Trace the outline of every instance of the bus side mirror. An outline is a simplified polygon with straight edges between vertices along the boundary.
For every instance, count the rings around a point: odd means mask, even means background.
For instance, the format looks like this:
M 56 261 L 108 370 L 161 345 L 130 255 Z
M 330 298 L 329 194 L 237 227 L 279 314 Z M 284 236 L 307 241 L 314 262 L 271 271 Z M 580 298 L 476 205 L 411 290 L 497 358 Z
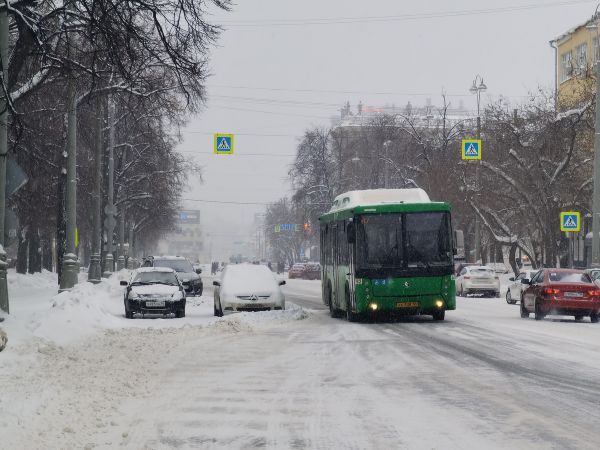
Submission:
M 355 235 L 355 231 L 356 231 L 354 222 L 349 222 L 346 229 L 347 235 L 347 241 L 350 245 L 351 244 L 355 243 L 356 239 Z

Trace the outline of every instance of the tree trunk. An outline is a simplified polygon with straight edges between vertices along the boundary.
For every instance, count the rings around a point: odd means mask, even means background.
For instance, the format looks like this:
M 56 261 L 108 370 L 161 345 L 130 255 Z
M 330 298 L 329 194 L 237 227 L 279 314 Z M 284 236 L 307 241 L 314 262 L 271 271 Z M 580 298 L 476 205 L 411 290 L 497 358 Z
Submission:
M 25 230 L 21 229 L 18 234 L 18 244 L 17 255 L 16 272 L 22 274 L 26 274 L 27 272 L 28 263 L 27 259 L 28 253 L 28 243 L 26 238 L 26 234 Z
M 52 247 L 50 235 L 46 234 L 41 241 L 42 257 L 42 265 L 43 269 L 51 272 L 53 270 L 52 259 Z
M 62 169 L 63 162 L 61 157 L 61 167 L 58 179 L 57 188 L 57 213 L 56 236 L 57 265 L 56 270 L 58 276 L 58 280 L 60 280 L 61 276 L 63 256 L 64 256 L 66 248 L 66 226 L 65 203 L 65 194 L 66 172 L 63 167 Z
M 29 265 L 28 270 L 30 274 L 41 272 L 41 262 L 40 241 L 39 234 L 37 229 L 29 226 L 28 233 L 28 239 L 29 247 L 28 251 L 29 257 Z

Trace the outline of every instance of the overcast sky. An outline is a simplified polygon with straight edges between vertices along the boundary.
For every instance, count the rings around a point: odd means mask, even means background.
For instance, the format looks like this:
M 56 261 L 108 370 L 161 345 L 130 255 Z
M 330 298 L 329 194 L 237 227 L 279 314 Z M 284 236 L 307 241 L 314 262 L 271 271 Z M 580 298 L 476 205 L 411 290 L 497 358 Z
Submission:
M 291 193 L 287 173 L 293 160 L 298 139 L 308 127 L 330 125 L 330 117 L 338 115 L 340 107 L 349 100 L 354 109 L 360 100 L 366 105 L 404 104 L 423 105 L 428 97 L 437 105 L 444 89 L 453 105 L 462 100 L 468 108 L 475 108 L 475 101 L 467 90 L 477 74 L 482 75 L 488 87 L 485 102 L 502 95 L 514 102 L 525 101 L 527 94 L 540 86 L 551 89 L 554 81 L 554 52 L 548 41 L 593 15 L 597 1 L 523 0 L 421 0 L 305 0 L 298 2 L 287 0 L 240 0 L 231 13 L 216 12 L 212 21 L 226 28 L 211 56 L 211 76 L 208 82 L 208 99 L 205 110 L 188 123 L 179 150 L 203 164 L 203 184 L 193 181 L 184 198 L 208 201 L 269 203 Z M 255 213 L 264 211 L 264 205 L 232 205 L 185 200 L 185 208 L 201 210 L 202 221 L 213 242 L 213 257 L 222 259 L 246 242 Z M 235 133 L 235 156 L 212 155 L 214 132 Z

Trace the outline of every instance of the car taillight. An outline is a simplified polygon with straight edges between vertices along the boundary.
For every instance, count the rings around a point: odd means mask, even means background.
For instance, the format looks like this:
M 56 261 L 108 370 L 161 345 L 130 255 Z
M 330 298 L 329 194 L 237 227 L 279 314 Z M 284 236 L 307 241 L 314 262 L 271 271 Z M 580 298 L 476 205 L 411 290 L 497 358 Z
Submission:
M 600 296 L 600 290 L 590 290 L 589 292 L 588 290 L 588 295 L 591 296 Z
M 544 294 L 552 295 L 559 294 L 560 292 L 560 290 L 555 288 L 545 288 L 543 292 L 544 292 Z

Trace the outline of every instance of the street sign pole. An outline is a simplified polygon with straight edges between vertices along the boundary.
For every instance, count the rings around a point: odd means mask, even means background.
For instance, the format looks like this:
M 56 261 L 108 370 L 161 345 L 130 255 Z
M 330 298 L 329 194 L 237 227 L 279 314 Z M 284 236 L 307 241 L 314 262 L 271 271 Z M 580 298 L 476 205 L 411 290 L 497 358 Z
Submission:
M 478 216 L 476 213 L 475 218 L 474 230 L 475 248 L 475 262 L 479 262 L 481 258 L 481 249 L 480 226 L 480 221 Z M 479 159 L 476 164 L 475 189 L 476 195 L 478 194 L 480 185 L 480 166 L 481 162 Z M 481 140 L 481 120 L 479 112 L 479 99 L 478 102 L 477 129 L 477 140 Z M 480 153 L 482 148 L 479 148 Z

